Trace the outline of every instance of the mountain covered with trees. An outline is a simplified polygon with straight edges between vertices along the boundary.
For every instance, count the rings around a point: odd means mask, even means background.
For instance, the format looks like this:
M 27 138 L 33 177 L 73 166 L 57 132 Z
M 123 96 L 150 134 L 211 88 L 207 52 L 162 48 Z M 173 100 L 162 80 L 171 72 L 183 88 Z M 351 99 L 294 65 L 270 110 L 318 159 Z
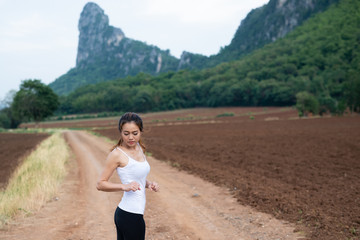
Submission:
M 221 50 L 218 54 L 209 57 L 184 51 L 180 59 L 175 58 L 168 50 L 162 50 L 155 46 L 148 45 L 143 42 L 127 38 L 121 29 L 109 25 L 109 18 L 98 5 L 90 2 L 86 4 L 81 14 L 78 26 L 80 34 L 79 39 L 76 66 L 49 85 L 58 95 L 65 95 L 82 86 L 129 76 L 134 76 L 141 72 L 150 74 L 155 76 L 168 71 L 177 71 L 183 69 L 202 69 L 215 66 L 220 63 L 235 60 L 266 44 L 284 36 L 309 17 L 316 13 L 325 9 L 332 3 L 339 0 L 309 0 L 305 1 L 291 0 L 270 0 L 268 4 L 251 11 L 241 23 L 230 44 Z
M 148 73 L 154 75 L 172 70 L 176 70 L 178 66 L 179 60 L 170 54 L 169 50 L 164 51 L 155 46 L 148 45 L 143 42 L 127 38 L 121 29 L 109 25 L 109 18 L 97 4 L 91 2 L 86 4 L 81 14 L 78 25 L 79 33 L 79 39 L 76 63 L 76 67 L 61 76 L 49 85 L 59 95 L 67 94 L 72 91 L 81 86 L 100 82 L 130 75 L 135 75 L 140 72 Z
M 213 67 L 220 63 L 238 59 L 254 50 L 262 47 L 267 44 L 285 36 L 296 27 L 302 24 L 305 20 L 319 12 L 326 10 L 331 4 L 338 2 L 338 0 L 308 0 L 304 1 L 292 0 L 270 0 L 269 3 L 263 6 L 252 10 L 240 24 L 230 44 L 221 49 L 219 53 L 210 57 L 184 52 L 182 56 L 182 62 L 184 63 L 179 66 L 180 69 L 186 68 L 191 69 L 200 69 Z
M 221 106 L 287 106 L 307 102 L 314 108 L 307 111 L 341 113 L 347 107 L 356 111 L 360 111 L 360 11 L 360 2 L 356 0 L 341 0 L 329 7 L 326 11 L 316 14 L 283 38 L 266 45 L 262 48 L 254 51 L 238 60 L 220 64 L 212 68 L 200 70 L 183 70 L 164 73 L 154 76 L 144 73 L 115 80 L 79 88 L 66 97 L 62 97 L 60 111 L 64 113 L 71 113 L 113 111 L 136 111 L 140 112 L 204 106 L 212 107 Z

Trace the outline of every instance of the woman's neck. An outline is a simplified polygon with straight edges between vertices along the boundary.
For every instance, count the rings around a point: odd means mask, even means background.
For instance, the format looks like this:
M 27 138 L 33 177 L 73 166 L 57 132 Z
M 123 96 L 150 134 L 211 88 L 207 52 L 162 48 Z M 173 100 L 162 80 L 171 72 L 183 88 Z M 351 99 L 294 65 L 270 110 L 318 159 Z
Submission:
M 120 145 L 120 147 L 122 147 L 127 150 L 133 151 L 136 150 L 137 144 L 132 147 L 128 146 L 125 144 L 124 145 Z

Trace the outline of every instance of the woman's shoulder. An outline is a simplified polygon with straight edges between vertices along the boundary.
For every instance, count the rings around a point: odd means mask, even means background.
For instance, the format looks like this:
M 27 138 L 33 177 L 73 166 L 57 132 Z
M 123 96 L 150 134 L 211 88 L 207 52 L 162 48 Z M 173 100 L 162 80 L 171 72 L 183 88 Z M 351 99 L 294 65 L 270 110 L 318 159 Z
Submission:
M 128 162 L 128 157 L 117 147 L 109 153 L 108 157 L 110 161 L 112 161 L 117 162 L 119 166 L 122 166 L 127 164 Z

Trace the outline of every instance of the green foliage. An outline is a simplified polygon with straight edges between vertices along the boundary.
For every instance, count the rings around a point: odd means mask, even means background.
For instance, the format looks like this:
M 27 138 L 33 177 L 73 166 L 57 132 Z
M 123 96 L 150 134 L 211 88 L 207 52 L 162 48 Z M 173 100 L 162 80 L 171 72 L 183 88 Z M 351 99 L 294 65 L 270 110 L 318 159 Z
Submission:
M 0 128 L 10 128 L 11 126 L 11 120 L 7 113 L 7 111 L 3 109 L 3 110 L 0 111 Z
M 299 113 L 299 116 L 306 116 L 309 114 L 307 113 L 318 114 L 319 112 L 319 103 L 317 99 L 311 94 L 307 92 L 300 92 L 296 94 L 297 103 L 296 101 L 296 107 Z
M 344 100 L 346 101 L 346 105 L 348 105 L 349 106 L 351 111 L 355 111 L 360 112 L 360 70 L 359 68 L 357 69 L 353 69 L 348 72 L 348 81 L 344 82 L 343 86 L 344 92 Z
M 141 112 L 167 110 L 204 106 L 208 107 L 227 106 L 290 106 L 305 100 L 302 110 L 313 112 L 314 114 L 331 112 L 340 115 L 348 106 L 353 111 L 360 111 L 360 29 L 359 25 L 360 19 L 360 2 L 355 0 L 343 0 L 336 4 L 332 5 L 328 10 L 309 19 L 285 37 L 258 50 L 237 61 L 223 63 L 212 68 L 201 70 L 183 70 L 176 72 L 167 72 L 154 77 L 143 73 L 107 82 L 79 88 L 67 97 L 61 98 L 61 111 L 68 113 L 84 113 L 110 111 L 137 111 Z M 304 107 L 310 104 L 310 109 Z
M 0 112 L 0 128 L 4 128 L 6 129 L 13 128 L 17 128 L 17 127 L 21 122 L 21 121 L 13 116 L 13 113 L 10 107 L 9 107 L 2 109 Z
M 328 113 L 333 113 L 337 112 L 337 101 L 329 96 L 326 96 L 318 98 L 319 102 L 319 113 L 322 115 Z
M 11 107 L 11 111 L 15 119 L 19 121 L 29 120 L 33 120 L 38 122 L 44 119 L 52 114 L 58 107 L 59 103 L 57 95 L 53 92 L 51 88 L 37 80 L 24 80 L 20 86 L 20 90 L 16 94 L 12 103 Z

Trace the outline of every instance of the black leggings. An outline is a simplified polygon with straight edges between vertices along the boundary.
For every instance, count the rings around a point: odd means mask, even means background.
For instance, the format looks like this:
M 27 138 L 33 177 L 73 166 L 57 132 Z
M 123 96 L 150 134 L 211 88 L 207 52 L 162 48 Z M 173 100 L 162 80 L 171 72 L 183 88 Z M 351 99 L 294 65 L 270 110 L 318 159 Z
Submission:
M 138 214 L 127 212 L 117 207 L 117 208 L 114 215 L 114 219 L 116 227 L 117 233 L 117 240 L 144 240 L 145 238 L 145 222 L 142 214 Z

